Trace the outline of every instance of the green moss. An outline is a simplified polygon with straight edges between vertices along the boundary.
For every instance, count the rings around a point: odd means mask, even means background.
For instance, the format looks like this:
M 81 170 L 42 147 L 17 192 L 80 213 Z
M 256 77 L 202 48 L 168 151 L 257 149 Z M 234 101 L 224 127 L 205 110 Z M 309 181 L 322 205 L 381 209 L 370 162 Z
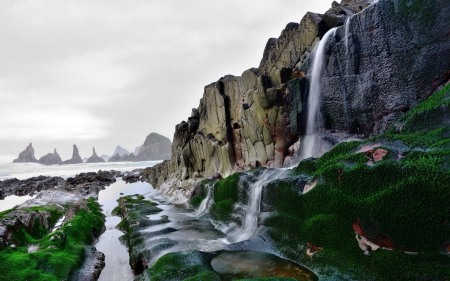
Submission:
M 28 235 L 23 229 L 15 235 L 22 236 L 21 240 L 28 240 L 28 243 L 39 244 L 39 251 L 32 253 L 28 253 L 26 248 L 10 249 L 6 249 L 0 252 L 0 271 L 4 280 L 65 280 L 81 265 L 84 260 L 84 245 L 89 244 L 93 242 L 93 235 L 100 235 L 104 226 L 104 217 L 101 213 L 99 204 L 91 198 L 87 204 L 89 211 L 83 209 L 79 211 L 73 219 L 59 230 L 53 233 L 49 233 L 40 239 L 35 239 Z
M 170 253 L 163 256 L 150 268 L 140 275 L 137 280 L 163 281 L 168 280 L 178 281 L 187 280 L 191 281 L 195 280 L 214 281 L 220 281 L 221 279 L 219 275 L 211 268 L 210 261 L 216 254 L 210 253 L 204 253 L 196 251 L 187 251 L 189 252 Z
M 233 202 L 237 202 L 238 198 L 238 184 L 241 174 L 242 173 L 235 173 L 224 179 L 218 182 L 214 185 L 214 201 L 217 202 L 224 200 L 232 201 Z
M 214 220 L 223 221 L 227 221 L 231 220 L 231 216 L 232 216 L 234 202 L 230 200 L 222 200 L 224 201 L 217 202 L 212 205 L 211 208 L 210 212 L 211 216 Z
M 199 196 L 194 196 L 189 202 L 189 203 L 193 208 L 198 209 L 198 208 L 201 204 L 205 197 Z

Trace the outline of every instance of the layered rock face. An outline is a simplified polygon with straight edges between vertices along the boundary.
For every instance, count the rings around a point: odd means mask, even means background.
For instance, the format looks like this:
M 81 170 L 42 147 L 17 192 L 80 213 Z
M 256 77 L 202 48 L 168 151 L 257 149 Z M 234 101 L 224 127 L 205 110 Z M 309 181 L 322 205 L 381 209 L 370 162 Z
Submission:
M 87 159 L 86 163 L 98 163 L 105 162 L 105 160 L 97 155 L 94 147 L 93 150 L 93 155 Z
M 41 157 L 38 161 L 41 164 L 47 165 L 51 165 L 58 164 L 58 165 L 62 164 L 62 161 L 58 153 L 57 153 L 56 149 L 54 149 L 54 153 L 49 153 L 46 155 Z
M 180 190 L 193 184 L 188 179 L 211 176 L 216 173 L 227 176 L 234 172 L 258 166 L 275 167 L 287 166 L 295 163 L 302 148 L 301 138 L 305 133 L 312 60 L 312 51 L 325 33 L 336 26 L 325 45 L 323 70 L 320 81 L 322 85 L 320 104 L 323 120 L 323 137 L 330 147 L 346 138 L 354 136 L 367 137 L 383 132 L 396 118 L 433 92 L 450 78 L 450 31 L 447 27 L 450 18 L 449 7 L 441 2 L 431 1 L 381 0 L 370 5 L 370 1 L 342 1 L 340 5 L 334 1 L 331 9 L 324 14 L 307 13 L 299 24 L 289 23 L 278 39 L 270 39 L 266 46 L 260 66 L 246 71 L 239 77 L 226 76 L 205 87 L 204 94 L 197 109 L 193 109 L 188 121 L 177 124 L 173 140 L 171 160 L 149 169 L 146 175 L 154 186 L 159 186 L 164 182 Z
M 79 153 L 77 146 L 74 143 L 73 148 L 73 154 L 72 158 L 63 162 L 62 164 L 76 164 L 83 163 L 83 161 Z
M 32 147 L 32 143 L 30 143 L 26 148 L 25 150 L 20 153 L 17 159 L 13 160 L 13 163 L 21 163 L 34 162 L 38 162 L 34 155 L 34 148 Z
M 143 145 L 139 149 L 139 153 L 135 156 L 139 161 L 162 160 L 170 159 L 171 155 L 171 142 L 168 138 L 153 132 L 147 136 L 145 141 Z

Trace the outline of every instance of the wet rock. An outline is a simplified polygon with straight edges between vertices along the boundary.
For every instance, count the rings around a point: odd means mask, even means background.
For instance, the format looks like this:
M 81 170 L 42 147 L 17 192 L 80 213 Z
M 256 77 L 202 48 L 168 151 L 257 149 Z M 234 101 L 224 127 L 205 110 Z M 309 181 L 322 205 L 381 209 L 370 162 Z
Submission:
M 105 255 L 101 252 L 96 250 L 96 248 L 91 246 L 85 246 L 85 256 L 86 254 L 85 261 L 81 268 L 76 271 L 71 279 L 71 280 L 76 281 L 93 281 L 98 280 L 102 270 L 105 266 Z
M 38 162 L 34 155 L 34 148 L 32 147 L 32 143 L 30 143 L 26 148 L 25 150 L 20 153 L 17 159 L 13 160 L 13 163 L 21 163 L 34 162 Z
M 45 190 L 52 189 L 63 186 L 65 184 L 65 180 L 63 178 L 59 177 L 37 176 L 39 177 L 34 177 L 24 180 L 19 180 L 15 178 L 2 181 L 0 181 L 0 199 L 3 199 L 7 196 L 13 195 L 20 196 L 28 195 L 32 196 L 38 192 Z

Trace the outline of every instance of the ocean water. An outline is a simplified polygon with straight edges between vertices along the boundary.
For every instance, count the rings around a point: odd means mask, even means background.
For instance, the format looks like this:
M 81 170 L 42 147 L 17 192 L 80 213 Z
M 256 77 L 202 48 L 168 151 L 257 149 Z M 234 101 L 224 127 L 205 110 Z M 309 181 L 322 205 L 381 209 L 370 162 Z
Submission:
M 141 162 L 136 162 L 94 163 L 89 163 L 65 165 L 45 165 L 34 163 L 0 163 L 0 181 L 12 178 L 25 179 L 41 175 L 46 176 L 59 176 L 66 179 L 80 173 L 89 172 L 96 172 L 100 170 L 105 170 L 130 171 L 134 169 L 150 167 L 161 162 L 162 161 L 143 161 Z

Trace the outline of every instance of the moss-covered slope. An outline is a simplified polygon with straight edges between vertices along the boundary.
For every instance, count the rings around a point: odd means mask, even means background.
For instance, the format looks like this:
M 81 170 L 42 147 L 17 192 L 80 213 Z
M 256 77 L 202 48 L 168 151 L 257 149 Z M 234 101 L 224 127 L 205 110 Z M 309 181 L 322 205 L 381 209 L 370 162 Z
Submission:
M 450 180 L 450 118 L 448 113 L 450 101 L 450 84 L 418 106 L 401 117 L 395 125 L 384 134 L 362 142 L 353 141 L 339 144 L 320 158 L 303 160 L 292 172 L 292 177 L 286 179 L 273 181 L 264 188 L 262 208 L 266 215 L 261 217 L 260 224 L 264 226 L 260 231 L 274 242 L 285 255 L 312 268 L 325 280 L 329 277 L 356 280 L 448 280 L 450 276 Z M 215 185 L 215 202 L 212 208 L 213 218 L 229 222 L 242 181 L 248 181 L 249 174 L 236 174 Z M 314 253 L 311 258 L 306 255 L 307 251 Z
M 82 209 L 77 212 L 75 217 L 54 232 L 49 233 L 49 228 L 36 227 L 36 231 L 29 232 L 22 228 L 14 234 L 16 244 L 15 248 L 8 247 L 0 252 L 0 271 L 2 280 L 68 280 L 75 271 L 83 263 L 85 255 L 85 245 L 90 245 L 93 241 L 94 237 L 99 235 L 104 230 L 104 217 L 100 211 L 100 205 L 91 198 L 87 203 L 87 208 Z M 33 207 L 28 211 L 47 211 L 56 210 L 51 217 L 51 225 L 54 225 L 57 219 L 63 214 L 58 208 L 46 207 Z M 38 245 L 36 251 L 32 252 L 28 250 L 28 245 Z

